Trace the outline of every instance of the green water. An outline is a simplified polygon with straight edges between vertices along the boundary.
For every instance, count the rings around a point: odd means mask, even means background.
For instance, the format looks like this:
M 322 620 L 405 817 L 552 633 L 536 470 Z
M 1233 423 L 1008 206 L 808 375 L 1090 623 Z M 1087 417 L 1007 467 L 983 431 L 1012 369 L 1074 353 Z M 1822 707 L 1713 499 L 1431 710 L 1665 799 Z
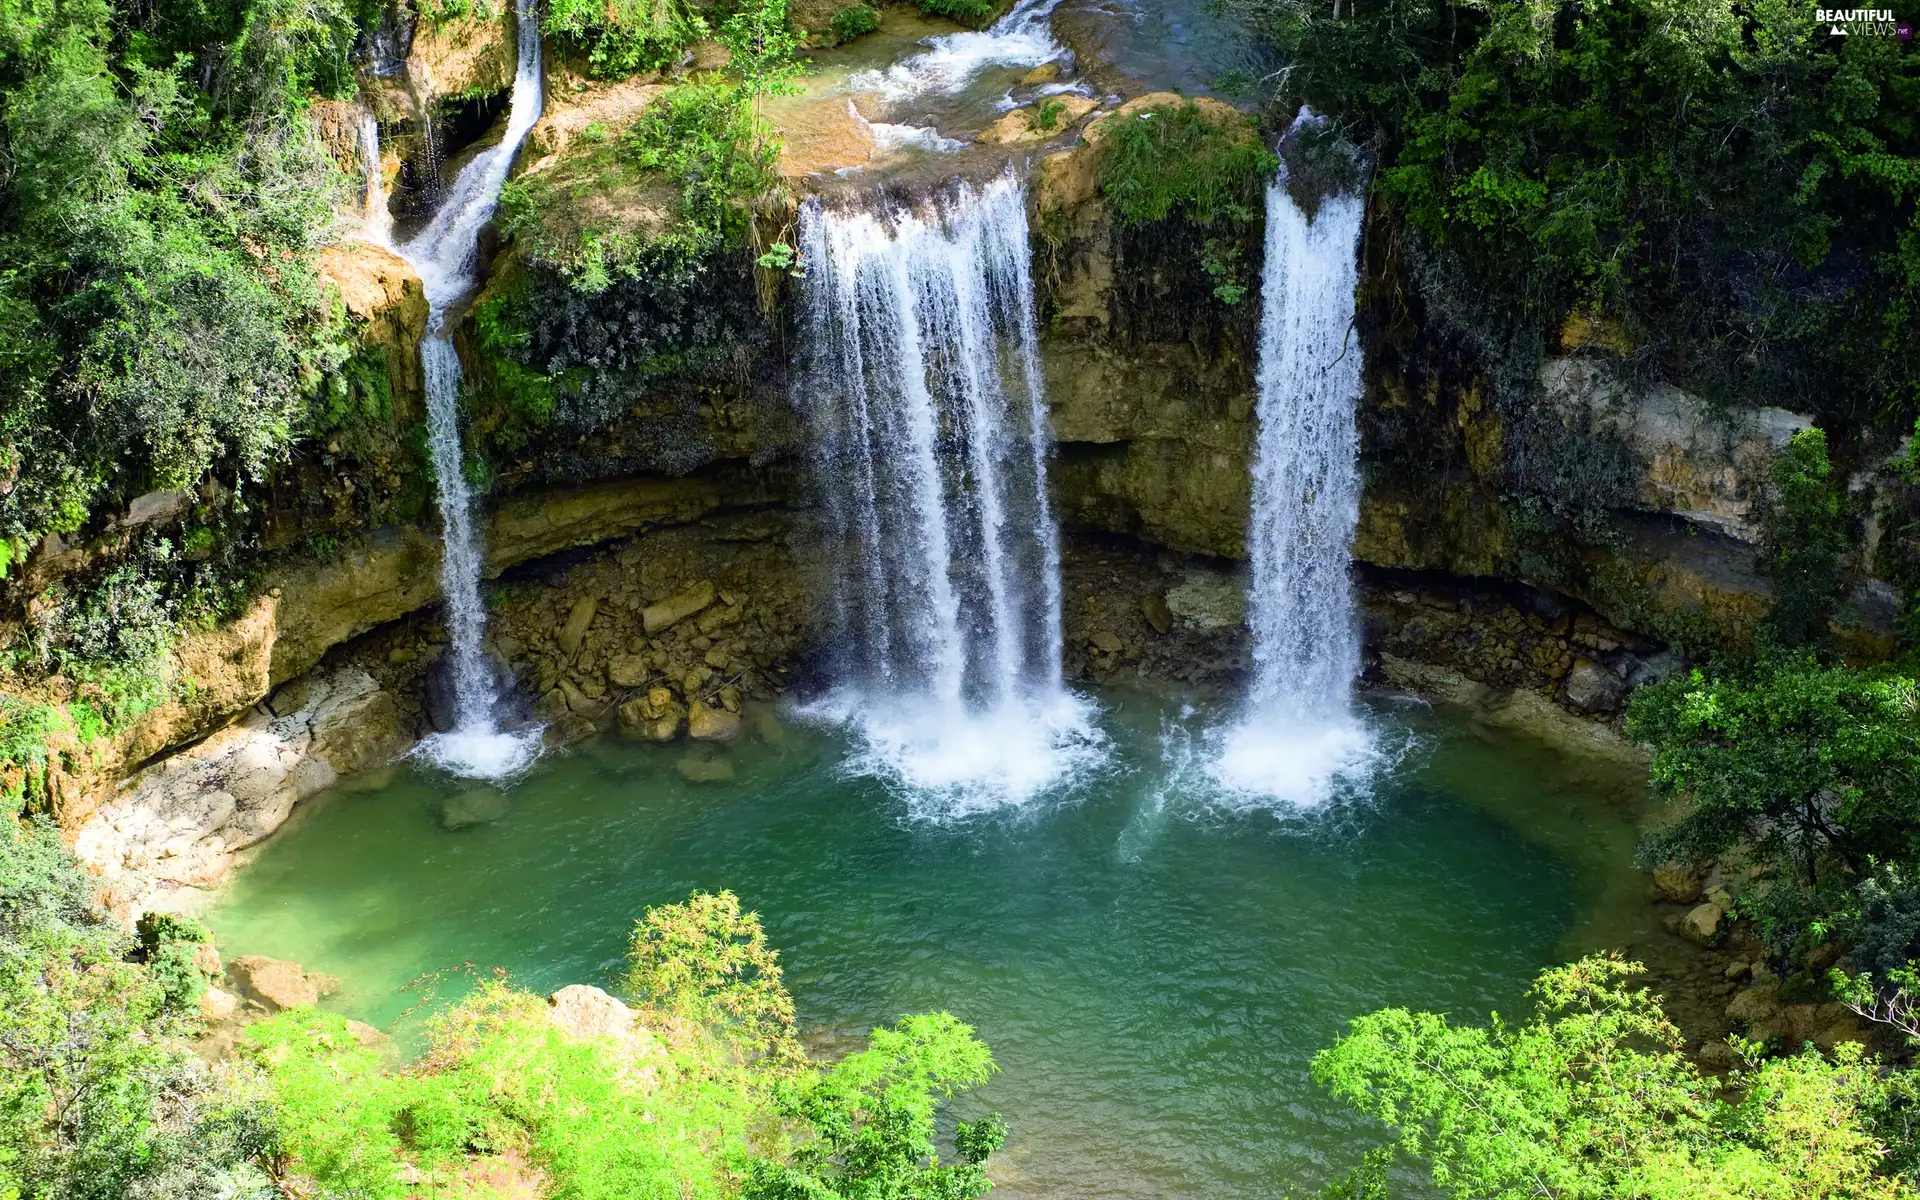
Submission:
M 344 980 L 331 1004 L 356 1017 L 403 1028 L 430 971 L 442 1002 L 474 971 L 502 967 L 532 989 L 610 981 L 632 921 L 645 906 L 728 886 L 760 913 L 785 960 L 804 1030 L 828 1049 L 908 1011 L 945 1007 L 977 1026 L 1003 1071 L 960 1115 L 997 1108 L 1013 1126 L 996 1196 L 1218 1198 L 1302 1194 L 1354 1163 L 1373 1135 L 1307 1079 L 1306 1063 L 1355 1013 L 1392 1003 L 1473 1015 L 1512 1008 L 1537 968 L 1593 946 L 1642 938 L 1636 879 L 1627 867 L 1634 805 L 1591 768 L 1414 707 L 1373 711 L 1388 740 L 1414 744 L 1368 794 L 1306 819 L 1214 808 L 1194 781 L 1185 728 L 1205 719 L 1141 697 L 1106 695 L 1104 724 L 1114 743 L 1114 767 L 1063 796 L 956 823 L 933 823 L 871 781 L 843 777 L 844 746 L 830 733 L 772 726 L 725 754 L 732 781 L 695 783 L 682 776 L 683 750 L 600 741 L 545 761 L 516 786 L 499 823 L 448 833 L 434 815 L 454 783 L 410 770 L 319 798 L 243 872 L 212 920 L 224 951 L 293 958 Z

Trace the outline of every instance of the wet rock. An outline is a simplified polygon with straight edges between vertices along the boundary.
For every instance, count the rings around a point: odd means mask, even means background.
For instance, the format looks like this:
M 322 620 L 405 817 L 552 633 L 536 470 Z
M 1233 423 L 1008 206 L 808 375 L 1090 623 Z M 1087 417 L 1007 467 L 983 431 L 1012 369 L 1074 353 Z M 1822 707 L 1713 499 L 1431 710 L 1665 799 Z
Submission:
M 296 963 L 258 955 L 244 955 L 233 959 L 227 970 L 240 995 L 265 1007 L 271 1012 L 314 1005 L 323 997 L 338 989 L 338 980 L 319 972 L 309 972 Z
M 619 726 L 624 733 L 644 740 L 656 742 L 669 742 L 678 736 L 684 715 L 670 690 L 664 687 L 651 688 L 646 697 L 628 701 L 618 709 Z
M 695 696 L 702 687 L 714 677 L 713 669 L 702 663 L 689 668 L 682 679 L 682 694 L 691 697 Z
M 1123 648 L 1123 643 L 1119 636 L 1110 630 L 1103 630 L 1094 631 L 1089 638 L 1089 643 L 1098 651 L 1103 654 L 1110 655 L 1117 654 Z
M 543 743 L 550 747 L 564 747 L 586 740 L 599 732 L 598 727 L 593 719 L 577 713 L 567 713 L 545 726 L 542 732 Z
M 498 821 L 506 815 L 510 803 L 503 793 L 491 788 L 479 788 L 462 792 L 442 799 L 438 806 L 438 819 L 444 829 L 457 830 Z
M 1702 895 L 1703 877 L 1697 869 L 1671 864 L 1663 864 L 1653 870 L 1654 885 L 1661 898 L 1670 902 L 1688 904 L 1698 901 Z
M 567 655 L 572 656 L 579 652 L 583 641 L 597 611 L 598 597 L 588 596 L 577 601 L 573 606 L 565 623 L 555 634 L 556 642 Z
M 599 707 L 581 688 L 570 680 L 562 678 L 558 684 L 558 689 L 563 695 L 567 709 L 575 714 L 588 715 L 598 711 Z
M 651 635 L 671 627 L 684 619 L 698 614 L 714 602 L 715 588 L 711 581 L 702 581 L 687 590 L 643 610 L 642 621 L 645 632 Z
M 1623 705 L 1627 694 L 1627 685 L 1624 681 L 1593 660 L 1582 658 L 1575 662 L 1565 681 L 1565 688 L 1568 700 L 1577 707 L 1589 713 L 1609 714 L 1619 711 Z
M 700 741 L 729 742 L 738 737 L 742 722 L 737 714 L 721 709 L 712 708 L 698 700 L 691 702 L 688 712 L 688 733 L 692 739 Z
M 980 144 L 1014 145 L 1046 141 L 1062 134 L 1082 118 L 1099 107 L 1099 102 L 1090 98 L 1067 94 L 1044 98 L 1031 106 L 1011 110 L 976 136 L 975 141 Z
M 1059 62 L 1054 61 L 1041 64 L 1026 72 L 1019 81 L 1022 86 L 1038 86 L 1055 81 L 1061 76 L 1061 66 Z

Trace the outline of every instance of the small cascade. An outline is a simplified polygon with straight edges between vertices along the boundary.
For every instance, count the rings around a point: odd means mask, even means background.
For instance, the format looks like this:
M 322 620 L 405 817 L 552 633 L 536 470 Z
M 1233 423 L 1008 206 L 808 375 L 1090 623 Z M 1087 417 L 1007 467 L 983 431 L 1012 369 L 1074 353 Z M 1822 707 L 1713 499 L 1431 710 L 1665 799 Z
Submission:
M 964 90 L 978 74 L 992 67 L 1033 67 L 1065 56 L 1065 50 L 1053 37 L 1050 17 L 1061 0 L 1020 0 L 1003 16 L 985 31 L 965 31 L 925 39 L 926 49 L 887 68 L 857 73 L 848 83 L 852 90 L 877 93 L 890 102 L 933 92 L 956 93 Z
M 1046 494 L 1046 414 L 1039 369 L 1024 185 L 1009 174 L 979 190 L 962 185 L 945 201 L 911 213 L 836 212 L 811 199 L 801 212 L 801 247 L 806 273 L 806 359 L 795 397 L 810 418 L 828 524 L 833 692 L 814 711 L 855 726 L 867 749 L 857 765 L 951 811 L 1022 800 L 1062 781 L 1099 751 L 1086 706 L 1061 686 L 1059 540 Z
M 363 175 L 363 238 L 380 245 L 390 245 L 392 233 L 392 218 L 384 181 L 377 119 L 371 108 L 360 111 L 357 135 L 357 152 L 361 160 Z
M 1212 775 L 1228 789 L 1309 807 L 1325 801 L 1334 783 L 1369 760 L 1370 738 L 1353 711 L 1351 692 L 1361 655 L 1350 577 L 1351 545 L 1358 518 L 1357 432 L 1354 414 L 1361 390 L 1361 351 L 1352 329 L 1363 202 L 1354 194 L 1330 194 L 1311 218 L 1294 202 L 1284 170 L 1268 187 L 1257 391 L 1258 428 L 1249 545 L 1251 574 L 1247 616 L 1253 639 L 1253 677 L 1238 724 L 1221 736 Z
M 449 317 L 472 291 L 480 230 L 492 214 L 520 144 L 540 116 L 543 100 L 536 0 L 518 0 L 518 63 L 505 137 L 475 157 L 456 178 L 429 224 L 399 250 L 421 276 L 431 312 L 421 352 L 428 413 L 428 439 L 443 520 L 442 581 L 450 643 L 449 664 L 455 711 L 455 729 L 427 740 L 422 749 L 438 764 L 459 774 L 480 777 L 502 777 L 522 768 L 538 753 L 539 732 L 501 733 L 494 713 L 501 693 L 496 666 L 481 648 L 486 616 L 479 589 L 483 553 L 474 525 L 471 490 L 466 478 L 458 418 L 462 373 Z

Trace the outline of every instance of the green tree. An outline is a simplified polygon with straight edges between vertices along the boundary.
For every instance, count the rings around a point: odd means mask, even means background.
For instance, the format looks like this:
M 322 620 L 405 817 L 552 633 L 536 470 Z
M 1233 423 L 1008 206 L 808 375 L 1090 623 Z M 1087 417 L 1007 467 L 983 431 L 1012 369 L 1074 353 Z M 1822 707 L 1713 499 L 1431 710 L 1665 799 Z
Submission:
M 627 988 L 645 1010 L 706 1028 L 755 1058 L 763 1056 L 780 1065 L 794 1065 L 805 1058 L 794 1031 L 794 1005 L 784 986 L 777 952 L 769 947 L 756 913 L 742 913 L 736 894 L 724 889 L 716 895 L 697 891 L 684 903 L 649 908 L 636 926 L 629 953 Z
M 1845 582 L 1839 565 L 1849 546 L 1839 491 L 1833 486 L 1825 432 L 1816 428 L 1797 432 L 1770 471 L 1775 493 L 1768 516 L 1766 542 L 1769 572 L 1774 582 L 1775 600 L 1770 621 L 1777 636 L 1791 643 L 1811 641 L 1823 635 Z
M 1683 815 L 1649 840 L 1648 854 L 1704 865 L 1738 848 L 1814 894 L 1831 885 L 1845 887 L 1859 880 L 1875 860 L 1909 862 L 1920 849 L 1920 744 L 1915 725 L 1916 681 L 1893 666 L 1864 669 L 1823 665 L 1809 653 L 1774 651 L 1747 665 L 1698 670 L 1638 691 L 1628 711 L 1628 733 L 1652 747 L 1651 782 L 1656 793 L 1679 803 Z
M 1887 1085 L 1858 1045 L 1842 1045 L 1831 1061 L 1812 1051 L 1759 1062 L 1748 1045 L 1747 1067 L 1732 1079 L 1737 1102 L 1719 1100 L 1720 1082 L 1704 1078 L 1684 1053 L 1684 1039 L 1650 993 L 1626 986 L 1639 965 L 1596 955 L 1541 974 L 1532 992 L 1532 1011 L 1520 1025 L 1459 1026 L 1438 1014 L 1388 1009 L 1357 1018 L 1334 1046 L 1315 1057 L 1313 1075 L 1337 1096 L 1384 1123 L 1395 1134 L 1393 1152 L 1427 1162 L 1436 1187 L 1459 1200 L 1519 1200 L 1547 1196 L 1571 1200 L 1792 1200 L 1860 1200 L 1914 1196 L 1911 1182 L 1880 1174 L 1887 1151 L 1869 1127 L 1867 1112 Z M 1350 1195 L 1384 1195 L 1386 1156 L 1373 1156 L 1348 1188 Z
M 781 1086 L 779 1110 L 802 1124 L 808 1135 L 786 1161 L 759 1160 L 749 1170 L 742 1193 L 745 1200 L 972 1200 L 991 1188 L 984 1169 L 988 1156 L 1002 1146 L 1007 1131 L 997 1115 L 956 1125 L 956 1162 L 942 1163 L 934 1143 L 935 1117 L 941 1101 L 985 1082 L 996 1068 L 986 1047 L 975 1038 L 973 1029 L 944 1012 L 904 1017 L 892 1028 L 874 1030 L 866 1050 L 852 1054 L 827 1071 Z

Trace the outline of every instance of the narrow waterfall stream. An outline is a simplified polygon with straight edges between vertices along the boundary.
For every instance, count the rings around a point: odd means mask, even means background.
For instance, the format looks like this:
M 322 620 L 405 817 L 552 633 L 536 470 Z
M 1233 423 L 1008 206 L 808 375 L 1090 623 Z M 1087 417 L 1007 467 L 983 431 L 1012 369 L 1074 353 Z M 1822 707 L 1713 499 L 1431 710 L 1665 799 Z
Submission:
M 1363 202 L 1356 194 L 1329 194 L 1310 219 L 1288 191 L 1285 169 L 1268 187 L 1257 391 L 1258 428 L 1248 544 L 1251 570 L 1247 615 L 1253 638 L 1253 677 L 1237 724 L 1222 734 L 1211 773 L 1227 789 L 1309 807 L 1325 802 L 1335 781 L 1363 766 L 1369 758 L 1370 738 L 1354 714 L 1351 692 L 1361 656 L 1350 576 L 1351 545 L 1358 518 L 1356 409 L 1361 389 L 1361 350 L 1352 331 Z
M 383 176 L 377 117 L 371 109 L 361 109 L 357 132 L 357 152 L 360 157 L 363 171 L 363 191 L 362 202 L 364 217 L 362 237 L 378 245 L 390 245 L 392 232 L 392 220 Z
M 979 190 L 962 186 L 944 202 L 914 213 L 837 212 L 811 200 L 802 212 L 801 247 L 806 264 L 807 359 L 796 398 L 810 420 L 828 521 L 834 689 L 818 711 L 854 724 L 867 744 L 862 768 L 959 808 L 1019 800 L 1055 784 L 1098 752 L 1088 712 L 1061 684 L 1059 540 L 1046 495 L 1046 417 L 1038 362 L 1024 185 L 1009 174 Z
M 543 100 L 536 0 L 518 0 L 518 61 L 505 134 L 499 143 L 481 152 L 462 170 L 429 224 L 398 250 L 421 275 L 430 309 L 428 332 L 420 347 L 430 427 L 428 441 L 443 522 L 442 582 L 449 638 L 449 669 L 454 701 L 455 728 L 424 741 L 421 751 L 446 770 L 474 777 L 501 777 L 521 769 L 539 752 L 538 732 L 501 733 L 494 711 L 500 697 L 499 672 L 481 648 L 486 616 L 479 589 L 484 554 L 474 525 L 473 500 L 465 472 L 459 424 L 462 369 L 454 344 L 450 318 L 474 287 L 478 234 L 492 214 L 518 148 L 540 116 Z

